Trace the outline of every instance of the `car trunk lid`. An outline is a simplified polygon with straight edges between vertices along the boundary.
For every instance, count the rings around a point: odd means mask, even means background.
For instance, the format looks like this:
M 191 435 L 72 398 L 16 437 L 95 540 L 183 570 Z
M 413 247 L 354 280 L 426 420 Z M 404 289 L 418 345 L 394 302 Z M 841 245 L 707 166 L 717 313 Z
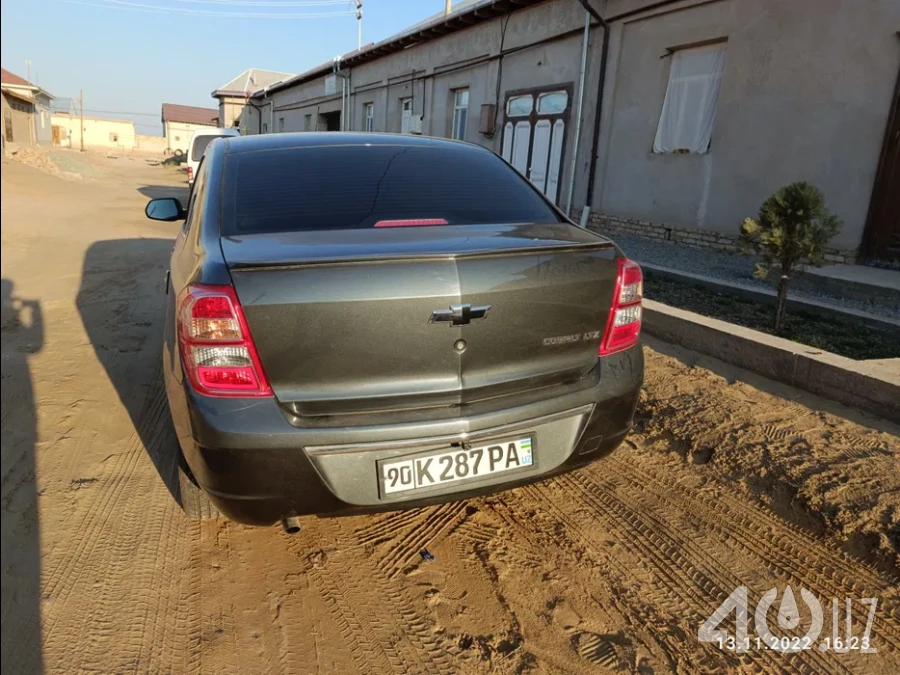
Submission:
M 596 366 L 598 345 L 606 324 L 616 283 L 616 251 L 609 240 L 567 223 L 497 225 L 456 225 L 256 234 L 223 237 L 220 244 L 274 394 L 300 415 L 322 415 L 452 406 L 577 380 Z M 478 309 L 489 307 L 480 318 Z

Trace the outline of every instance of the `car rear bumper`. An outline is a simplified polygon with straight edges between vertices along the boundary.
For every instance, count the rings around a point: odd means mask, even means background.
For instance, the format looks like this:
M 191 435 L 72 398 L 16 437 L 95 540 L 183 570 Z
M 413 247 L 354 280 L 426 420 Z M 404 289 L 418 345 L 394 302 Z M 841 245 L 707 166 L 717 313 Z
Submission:
M 222 513 L 234 521 L 263 526 L 292 515 L 339 515 L 411 508 L 472 497 L 531 483 L 597 460 L 618 446 L 629 431 L 643 378 L 643 355 L 639 346 L 601 360 L 599 378 L 594 386 L 504 409 L 465 416 L 352 426 L 311 426 L 311 421 L 294 419 L 275 399 L 235 399 L 202 397 L 167 369 L 166 382 L 173 418 L 185 458 L 199 484 Z M 429 450 L 439 450 L 463 443 L 471 445 L 526 432 L 535 440 L 535 465 L 510 475 L 498 473 L 473 483 L 452 484 L 411 495 L 379 495 L 377 461 Z

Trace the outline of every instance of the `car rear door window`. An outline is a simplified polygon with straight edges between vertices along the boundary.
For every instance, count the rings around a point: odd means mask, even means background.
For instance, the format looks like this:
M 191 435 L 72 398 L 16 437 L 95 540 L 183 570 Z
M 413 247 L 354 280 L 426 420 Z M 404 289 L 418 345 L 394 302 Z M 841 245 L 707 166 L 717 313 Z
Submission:
M 201 135 L 194 137 L 192 142 L 190 159 L 193 161 L 199 161 L 209 144 L 215 139 L 222 137 L 217 135 Z
M 192 188 L 189 198 L 189 203 L 185 220 L 181 231 L 186 234 L 191 230 L 195 222 L 199 222 L 202 217 L 203 209 L 207 191 L 207 168 L 206 163 L 201 159 L 197 172 L 197 178 Z
M 300 231 L 374 228 L 378 222 L 435 224 L 441 221 L 451 225 L 538 222 L 560 222 L 560 218 L 531 185 L 493 153 L 462 146 L 394 145 L 319 146 L 242 152 L 229 155 L 226 161 L 222 235 Z

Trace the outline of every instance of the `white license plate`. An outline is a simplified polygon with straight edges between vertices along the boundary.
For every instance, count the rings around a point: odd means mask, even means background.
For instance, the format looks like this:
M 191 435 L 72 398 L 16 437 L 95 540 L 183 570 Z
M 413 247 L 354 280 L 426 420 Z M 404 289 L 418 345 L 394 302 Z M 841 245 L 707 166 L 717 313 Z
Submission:
M 379 474 L 382 494 L 386 495 L 461 482 L 471 481 L 495 474 L 514 471 L 534 466 L 533 444 L 530 435 L 491 443 L 467 449 L 457 448 L 406 458 L 379 461 Z

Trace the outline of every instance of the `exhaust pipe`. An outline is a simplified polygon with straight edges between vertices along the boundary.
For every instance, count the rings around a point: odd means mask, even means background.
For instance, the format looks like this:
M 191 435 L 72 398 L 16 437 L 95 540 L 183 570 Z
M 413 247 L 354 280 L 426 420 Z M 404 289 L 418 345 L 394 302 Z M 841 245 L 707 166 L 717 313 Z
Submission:
M 282 519 L 282 524 L 284 532 L 289 535 L 294 535 L 301 532 L 301 522 L 298 516 L 293 516 Z

